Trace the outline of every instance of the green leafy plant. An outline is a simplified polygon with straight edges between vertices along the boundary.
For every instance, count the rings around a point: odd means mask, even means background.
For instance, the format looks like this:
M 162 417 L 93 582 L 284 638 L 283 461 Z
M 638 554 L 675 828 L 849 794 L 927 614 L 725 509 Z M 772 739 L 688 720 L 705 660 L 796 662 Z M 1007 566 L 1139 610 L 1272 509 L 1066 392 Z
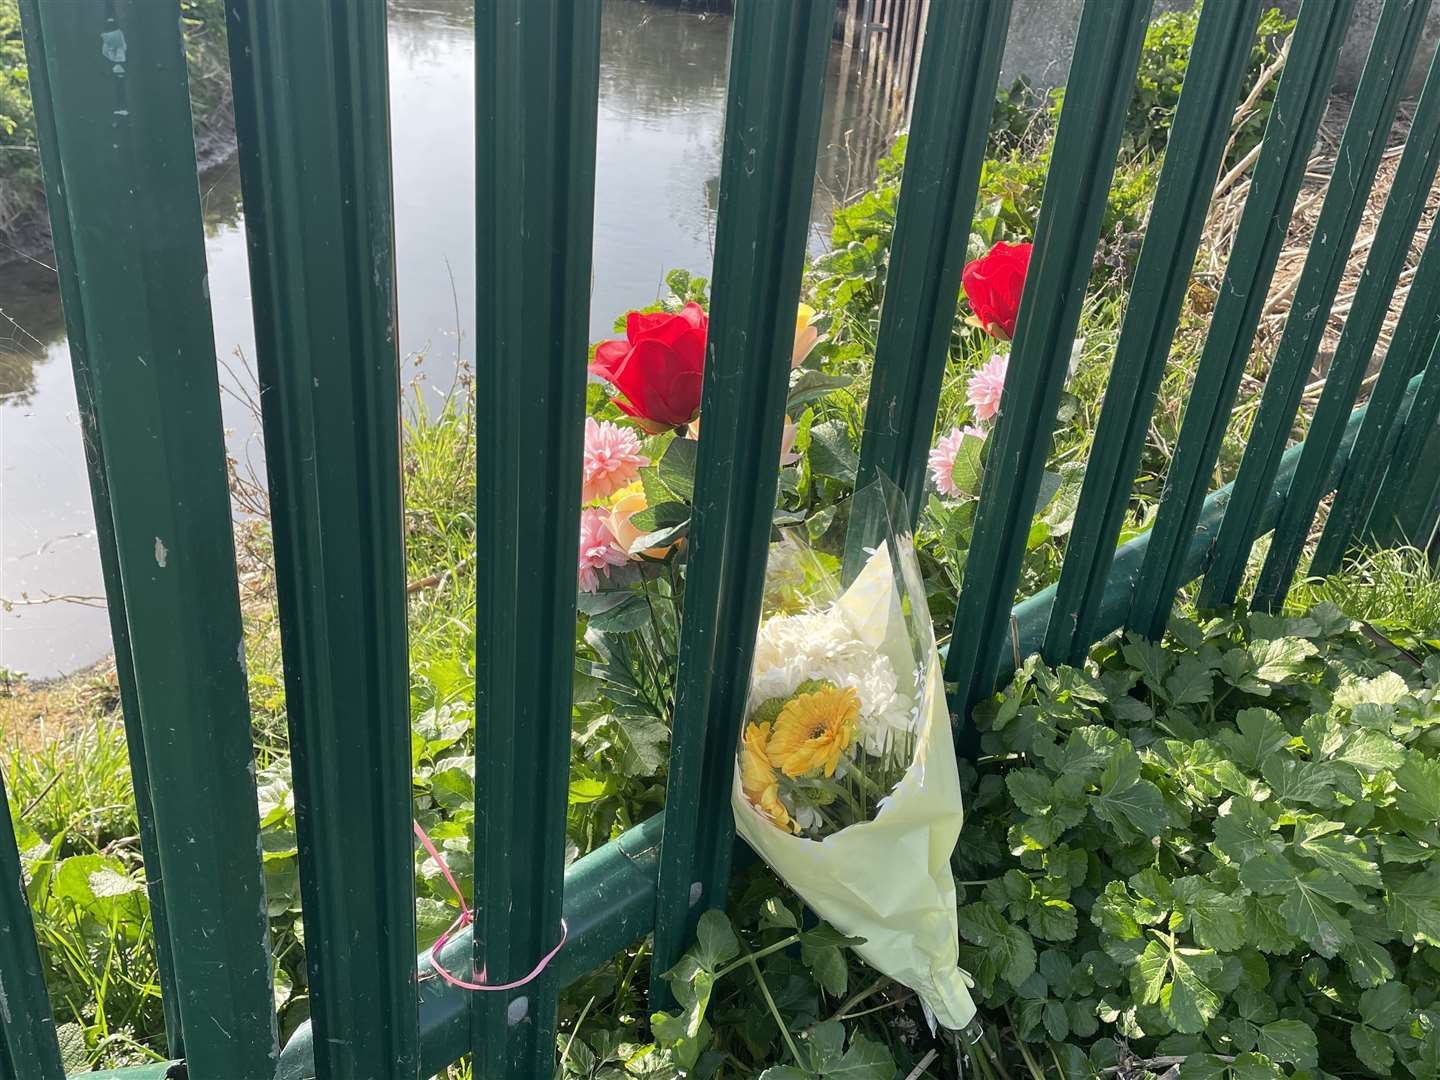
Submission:
M 1051 1044 L 1067 1075 L 1089 1075 L 1122 1064 L 1117 1038 L 1139 1059 L 1180 1063 L 1179 1077 L 1313 1076 L 1317 1063 L 1336 1076 L 1432 1076 L 1440 1054 L 1440 1014 L 1434 1007 L 1440 965 L 1440 863 L 1432 861 L 1440 835 L 1440 657 L 1402 677 L 1399 652 L 1373 643 L 1333 605 L 1322 604 L 1303 616 L 1229 615 L 1175 623 L 1165 645 L 1135 639 L 1100 648 L 1089 670 L 1050 669 L 1032 657 L 1009 688 L 977 712 L 985 753 L 970 778 L 969 822 L 956 856 L 970 892 L 961 908 L 963 955 L 976 977 L 984 1008 L 1006 1012 L 1020 1041 Z

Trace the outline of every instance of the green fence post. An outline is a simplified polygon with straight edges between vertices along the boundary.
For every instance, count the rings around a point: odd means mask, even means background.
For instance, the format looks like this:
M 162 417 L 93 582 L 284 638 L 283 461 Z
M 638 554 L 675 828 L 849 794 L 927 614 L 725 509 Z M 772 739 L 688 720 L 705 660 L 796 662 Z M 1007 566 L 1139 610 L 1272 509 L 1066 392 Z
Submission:
M 1084 296 L 1151 5 L 1150 0 L 1089 0 L 1083 10 L 1034 242 L 1034 251 L 1022 296 L 999 420 L 993 433 L 967 565 L 988 568 L 986 574 L 966 574 L 959 597 L 954 626 L 963 629 L 952 638 L 946 664 L 945 681 L 955 686 L 951 699 L 952 713 L 962 718 L 973 703 L 991 693 L 1054 424 L 1054 420 Z
M 65 1076 L 36 940 L 28 896 L 2 778 L 0 778 L 0 1080 L 64 1080 Z
M 143 730 L 140 716 L 123 591 L 103 453 L 99 441 L 90 363 L 83 332 L 71 334 L 68 343 L 71 360 L 109 623 L 132 787 L 134 792 L 154 940 L 168 1051 L 173 1058 L 184 1056 L 169 927 L 161 878 Z M 35 115 L 62 307 L 70 327 L 82 326 L 84 305 L 78 292 L 79 279 L 64 193 L 56 168 L 48 164 L 58 160 L 59 149 L 52 110 L 37 107 Z M 51 94 L 41 41 L 38 0 L 20 0 L 19 8 L 26 31 L 27 71 L 32 101 L 49 101 Z
M 1184 580 L 1182 566 L 1205 501 L 1209 478 L 1220 451 L 1230 414 L 1308 160 L 1354 0 L 1306 0 L 1300 12 L 1247 197 L 1183 419 L 1142 570 L 1136 580 L 1129 627 L 1156 638 L 1163 633 L 1175 594 Z
M 1233 111 L 1253 45 L 1262 0 L 1207 5 L 1202 11 L 1164 158 L 1164 164 L 1133 282 L 1073 525 L 1068 538 L 1043 653 L 1049 662 L 1080 664 L 1095 639 L 1094 623 L 1150 422 L 1156 390 L 1163 375 L 1217 175 L 1230 134 Z
M 1378 377 L 1369 396 L 1366 418 L 1346 466 L 1309 569 L 1311 576 L 1324 576 L 1336 572 L 1373 503 L 1405 422 L 1400 407 L 1401 395 L 1412 376 L 1418 371 L 1434 341 L 1440 336 L 1440 229 L 1432 228 Z
M 737 739 L 747 692 L 777 484 L 781 433 L 818 138 L 834 0 L 740 0 L 734 14 L 710 321 L 702 402 L 703 436 L 700 440 L 670 762 L 667 805 L 657 903 L 652 1000 L 669 1001 L 668 988 L 658 979 L 680 956 L 703 909 L 723 907 L 734 836 L 729 802 Z
M 280 0 L 227 0 L 227 18 L 264 429 L 297 824 L 310 1012 L 318 1033 L 315 1064 L 321 1080 L 415 1075 L 418 1067 L 414 879 L 405 576 L 400 473 L 399 361 L 396 339 L 384 0 L 299 5 Z
M 1353 406 L 1401 274 L 1440 159 L 1440 59 L 1432 63 L 1366 264 L 1327 375 L 1321 398 L 1307 430 L 1300 465 L 1285 493 L 1285 503 L 1258 580 L 1253 605 L 1271 611 L 1281 606 L 1298 566 L 1319 504 L 1321 482 Z M 1420 297 L 1418 303 L 1430 304 L 1430 297 Z
M 172 5 L 104 0 L 80 0 L 63 4 L 33 4 L 25 29 L 44 76 L 34 102 L 40 126 L 54 131 L 45 168 L 66 212 L 51 220 L 74 278 L 63 286 L 69 335 L 87 364 L 99 459 L 104 461 L 153 807 L 158 865 L 149 870 L 180 903 L 167 907 L 185 1052 L 192 1074 L 225 1076 L 229 1080 L 271 1080 L 277 1052 L 247 695 L 212 325 L 209 317 L 201 215 L 180 24 Z
M 599 69 L 600 0 L 481 0 L 476 9 L 477 424 L 476 812 L 475 831 L 476 918 L 474 968 L 493 984 L 521 979 L 558 943 L 561 927 L 574 659 L 574 638 Z M 557 973 L 551 971 L 516 991 L 473 994 L 472 1041 L 477 1077 L 548 1077 L 553 1071 Z
M 931 3 L 883 298 L 856 488 L 882 474 L 890 477 L 906 496 L 913 515 L 919 512 L 924 491 L 926 462 L 947 359 L 1000 66 L 1012 5 L 1010 0 L 979 0 L 973 3 Z M 850 539 L 873 543 L 853 532 Z
M 1428 496 L 1422 489 L 1440 473 L 1431 450 L 1440 420 L 1440 335 L 1433 340 L 1427 365 L 1399 435 L 1383 481 L 1359 537 L 1364 543 L 1385 546 L 1400 542 L 1423 544 L 1427 539 L 1420 526 Z M 1427 463 L 1434 474 L 1426 476 Z
M 1243 580 L 1260 507 L 1272 485 L 1292 427 L 1366 203 L 1416 47 L 1422 34 L 1430 0 L 1386 0 L 1337 155 L 1338 164 L 1332 175 L 1310 247 L 1235 480 L 1235 489 L 1214 548 L 1214 559 L 1199 593 L 1200 606 L 1211 607 L 1232 602 Z

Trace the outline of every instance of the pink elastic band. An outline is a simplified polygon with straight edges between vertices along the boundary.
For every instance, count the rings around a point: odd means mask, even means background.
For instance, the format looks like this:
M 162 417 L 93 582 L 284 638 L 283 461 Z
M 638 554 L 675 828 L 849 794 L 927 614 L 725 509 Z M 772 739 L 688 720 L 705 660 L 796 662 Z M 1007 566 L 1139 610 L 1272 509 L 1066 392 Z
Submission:
M 415 820 L 414 831 L 424 848 L 437 865 L 458 899 L 461 914 L 432 945 L 429 955 L 435 973 L 450 985 L 472 991 L 508 991 L 527 985 L 539 976 L 560 951 L 568 938 L 568 928 L 564 920 L 560 921 L 561 933 L 559 942 L 543 957 L 529 974 L 519 980 L 502 984 L 485 984 L 486 970 L 482 969 L 476 977 L 479 981 L 471 982 L 460 979 L 443 966 L 439 958 L 440 951 L 452 936 L 474 921 L 472 912 L 445 861 L 424 829 Z

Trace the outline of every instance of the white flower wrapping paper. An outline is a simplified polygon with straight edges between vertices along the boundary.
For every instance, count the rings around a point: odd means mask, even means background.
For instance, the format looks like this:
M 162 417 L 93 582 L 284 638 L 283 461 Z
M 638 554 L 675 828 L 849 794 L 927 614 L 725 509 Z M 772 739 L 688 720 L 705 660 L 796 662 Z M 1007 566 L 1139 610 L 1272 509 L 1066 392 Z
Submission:
M 952 1030 L 967 1027 L 975 1013 L 969 979 L 958 966 L 957 897 L 950 859 L 963 823 L 960 785 L 938 654 L 927 614 L 907 618 L 887 544 L 882 543 L 833 606 L 854 636 L 889 664 L 849 663 L 849 667 L 882 679 L 885 667 L 898 674 L 907 720 L 918 703 L 916 752 L 905 775 L 871 820 L 850 825 L 818 841 L 792 835 L 773 824 L 744 797 L 738 763 L 732 784 L 732 804 L 738 832 L 814 912 L 844 934 L 865 939 L 855 950 L 875 969 L 914 989 L 939 1023 Z M 779 648 L 757 650 L 751 700 L 772 696 L 767 688 L 793 679 L 783 671 L 790 658 Z

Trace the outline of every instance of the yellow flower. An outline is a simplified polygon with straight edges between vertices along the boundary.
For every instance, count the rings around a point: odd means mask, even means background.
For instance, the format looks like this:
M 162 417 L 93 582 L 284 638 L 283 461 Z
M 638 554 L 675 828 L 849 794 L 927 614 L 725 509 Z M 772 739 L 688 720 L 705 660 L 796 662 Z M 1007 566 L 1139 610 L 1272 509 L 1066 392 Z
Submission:
M 854 742 L 857 732 L 860 703 L 854 688 L 826 687 L 793 697 L 779 713 L 766 749 L 771 761 L 792 779 L 821 767 L 827 777 L 833 776 L 843 753 Z
M 628 553 L 631 544 L 643 534 L 639 529 L 631 524 L 631 517 L 647 508 L 648 504 L 641 483 L 637 481 L 614 492 L 607 522 L 607 526 L 618 547 Z M 642 550 L 644 555 L 661 560 L 674 544 Z M 639 554 L 628 556 L 633 559 L 640 558 Z
M 743 735 L 741 754 L 741 780 L 743 793 L 755 807 L 770 818 L 776 826 L 794 831 L 794 825 L 779 796 L 778 778 L 766 752 L 766 745 L 771 733 L 770 724 L 754 723 L 748 725 Z
M 810 306 L 801 302 L 797 309 L 796 328 L 791 361 L 792 369 L 799 367 L 819 340 L 819 329 L 812 324 L 818 313 Z

